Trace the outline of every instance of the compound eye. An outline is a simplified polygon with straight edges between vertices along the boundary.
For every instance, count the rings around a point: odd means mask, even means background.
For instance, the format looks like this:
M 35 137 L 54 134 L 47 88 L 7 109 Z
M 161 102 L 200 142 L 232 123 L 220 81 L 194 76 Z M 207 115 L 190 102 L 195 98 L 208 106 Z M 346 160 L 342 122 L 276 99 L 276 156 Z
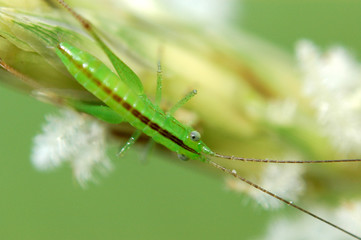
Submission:
M 190 159 L 185 155 L 183 154 L 178 154 L 178 158 L 183 161 L 186 161 Z
M 201 137 L 200 133 L 196 131 L 192 131 L 190 134 L 190 136 L 191 140 L 195 141 L 199 141 Z

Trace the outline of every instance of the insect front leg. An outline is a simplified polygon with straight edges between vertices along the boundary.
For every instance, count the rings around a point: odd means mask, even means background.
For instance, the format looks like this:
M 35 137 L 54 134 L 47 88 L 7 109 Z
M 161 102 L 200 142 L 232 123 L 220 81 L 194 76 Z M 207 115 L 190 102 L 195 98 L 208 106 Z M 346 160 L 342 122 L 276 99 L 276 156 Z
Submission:
M 127 150 L 132 146 L 133 146 L 136 141 L 140 136 L 142 132 L 142 131 L 138 129 L 138 130 L 135 131 L 125 144 L 121 149 L 117 155 L 118 157 L 122 157 Z
M 197 89 L 196 91 L 195 89 L 190 92 L 182 99 L 173 106 L 167 113 L 168 115 L 172 115 L 181 107 L 185 104 L 193 97 L 197 94 Z
M 160 111 L 163 111 L 160 107 L 162 96 L 162 92 L 163 80 L 162 71 L 161 60 L 158 60 L 157 69 L 157 81 L 155 103 L 155 108 Z M 193 90 L 189 93 L 182 99 L 171 108 L 167 113 L 169 115 L 173 115 L 176 110 L 177 110 L 190 100 L 193 96 L 195 96 L 197 92 L 196 90 Z M 163 49 L 161 46 L 158 51 L 159 56 L 161 57 L 163 53 Z

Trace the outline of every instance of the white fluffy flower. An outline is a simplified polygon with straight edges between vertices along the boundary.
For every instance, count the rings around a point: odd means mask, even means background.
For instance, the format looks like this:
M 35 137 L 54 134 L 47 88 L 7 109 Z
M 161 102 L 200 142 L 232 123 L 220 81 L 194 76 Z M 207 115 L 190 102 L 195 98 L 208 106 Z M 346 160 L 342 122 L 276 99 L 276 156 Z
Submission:
M 330 49 L 323 55 L 318 48 L 310 42 L 303 40 L 297 46 L 297 54 L 300 66 L 303 72 L 304 78 L 305 93 L 309 96 L 315 109 L 317 110 L 319 122 L 325 133 L 329 136 L 336 148 L 345 153 L 352 152 L 360 154 L 361 135 L 359 133 L 361 130 L 361 87 L 360 83 L 361 77 L 361 66 L 346 50 L 341 47 L 334 47 Z
M 59 116 L 51 115 L 46 117 L 47 122 L 43 127 L 43 132 L 35 137 L 31 160 L 34 166 L 40 170 L 48 170 L 59 166 L 64 162 L 69 162 L 73 169 L 75 177 L 82 186 L 89 180 L 94 180 L 93 173 L 95 168 L 103 173 L 111 170 L 112 165 L 106 153 L 106 132 L 103 126 L 98 122 L 90 119 L 76 112 L 69 110 L 61 110 Z

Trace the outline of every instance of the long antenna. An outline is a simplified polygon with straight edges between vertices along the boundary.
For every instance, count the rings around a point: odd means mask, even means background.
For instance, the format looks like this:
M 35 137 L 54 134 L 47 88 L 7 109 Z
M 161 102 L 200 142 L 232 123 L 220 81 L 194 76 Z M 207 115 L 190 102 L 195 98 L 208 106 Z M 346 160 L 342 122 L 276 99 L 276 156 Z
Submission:
M 348 235 L 353 237 L 353 238 L 361 240 L 361 237 L 357 236 L 358 235 L 353 234 L 346 230 L 324 219 L 292 203 L 292 201 L 289 201 L 271 192 L 252 182 L 242 177 L 235 172 L 222 166 L 217 163 L 210 160 L 207 161 L 213 166 L 227 173 L 255 188 L 279 200 L 294 208 L 295 208 L 331 226 L 347 234 Z
M 269 163 L 293 163 L 302 164 L 307 163 L 305 164 L 322 163 L 336 163 L 355 162 L 361 162 L 361 159 L 348 159 L 328 160 L 313 160 L 305 161 L 299 160 L 301 161 L 293 160 L 276 160 L 262 159 L 250 158 L 238 157 L 230 155 L 224 155 L 216 153 L 213 153 L 212 156 L 220 158 L 233 160 L 247 162 Z
M 92 29 L 91 24 L 80 15 L 76 12 L 66 3 L 62 0 L 57 0 L 58 3 L 62 5 L 65 9 L 79 21 L 85 29 L 91 32 L 92 32 Z

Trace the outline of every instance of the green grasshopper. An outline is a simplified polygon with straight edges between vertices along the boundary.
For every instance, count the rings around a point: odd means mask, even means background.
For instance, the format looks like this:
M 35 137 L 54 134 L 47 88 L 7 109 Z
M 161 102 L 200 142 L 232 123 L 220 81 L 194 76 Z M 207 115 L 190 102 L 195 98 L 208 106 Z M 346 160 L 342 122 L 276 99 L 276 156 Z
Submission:
M 65 42 L 57 43 L 55 50 L 60 59 L 70 73 L 81 85 L 106 105 L 91 105 L 76 101 L 68 102 L 79 111 L 87 113 L 104 121 L 114 124 L 126 122 L 136 129 L 119 153 L 124 154 L 135 143 L 143 132 L 156 142 L 177 153 L 180 160 L 198 160 L 207 163 L 220 170 L 281 201 L 357 239 L 361 238 L 332 223 L 265 189 L 242 177 L 235 171 L 225 167 L 212 160 L 212 157 L 227 159 L 234 161 L 271 163 L 329 163 L 360 162 L 361 159 L 327 160 L 317 161 L 285 161 L 247 158 L 223 155 L 212 151 L 201 139 L 200 133 L 191 127 L 181 123 L 173 116 L 174 112 L 190 100 L 197 92 L 193 90 L 165 113 L 160 107 L 162 80 L 160 63 L 158 69 L 156 99 L 155 104 L 145 95 L 142 84 L 138 76 L 120 59 L 111 51 L 98 35 L 92 24 L 77 13 L 62 0 L 56 0 L 75 17 L 105 52 L 118 74 L 113 73 L 108 67 L 95 57 Z

